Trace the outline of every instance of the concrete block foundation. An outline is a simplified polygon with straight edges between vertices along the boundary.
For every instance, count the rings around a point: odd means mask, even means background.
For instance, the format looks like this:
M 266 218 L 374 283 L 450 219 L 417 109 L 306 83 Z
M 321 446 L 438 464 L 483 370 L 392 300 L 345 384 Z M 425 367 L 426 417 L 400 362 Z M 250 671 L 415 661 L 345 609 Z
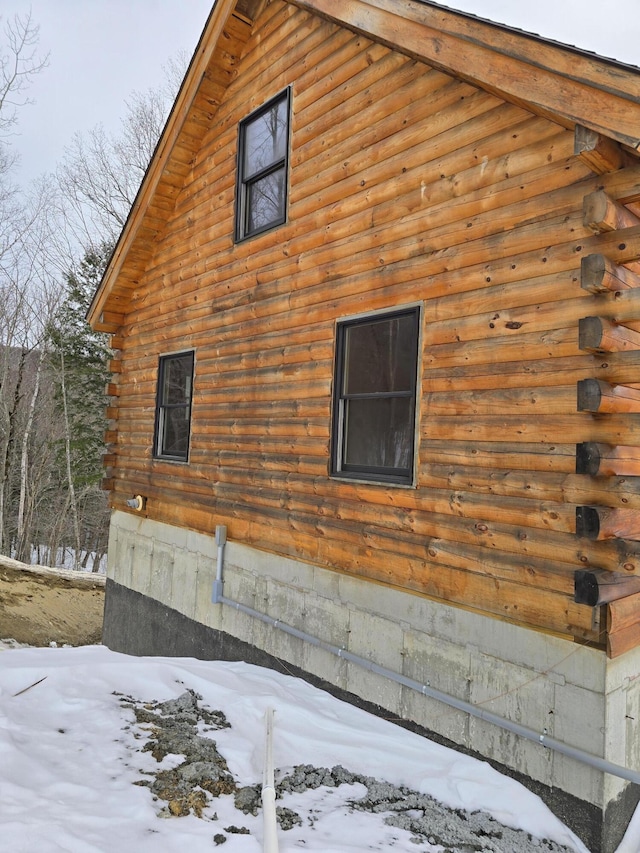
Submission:
M 229 541 L 224 552 L 224 596 L 406 677 L 422 683 L 618 765 L 635 768 L 640 767 L 640 742 L 636 734 L 640 711 L 640 654 L 634 651 L 612 661 L 603 652 L 397 590 Z M 180 529 L 122 512 L 114 512 L 111 524 L 103 642 L 112 649 L 132 654 L 175 655 L 212 659 L 244 660 L 295 674 L 372 711 L 404 720 L 408 726 L 490 761 L 537 792 L 582 839 L 592 853 L 615 853 L 640 795 L 639 787 L 428 697 L 286 633 L 233 608 L 211 602 L 217 555 L 215 537 Z

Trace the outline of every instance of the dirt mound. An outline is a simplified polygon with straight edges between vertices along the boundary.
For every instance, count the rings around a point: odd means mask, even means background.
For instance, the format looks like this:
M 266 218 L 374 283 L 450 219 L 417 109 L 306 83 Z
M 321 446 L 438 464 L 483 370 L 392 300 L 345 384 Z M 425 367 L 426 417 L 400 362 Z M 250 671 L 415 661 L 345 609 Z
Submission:
M 100 575 L 25 565 L 0 556 L 0 639 L 13 639 L 20 643 L 36 646 L 47 646 L 53 643 L 76 646 L 100 643 L 102 634 L 105 578 Z

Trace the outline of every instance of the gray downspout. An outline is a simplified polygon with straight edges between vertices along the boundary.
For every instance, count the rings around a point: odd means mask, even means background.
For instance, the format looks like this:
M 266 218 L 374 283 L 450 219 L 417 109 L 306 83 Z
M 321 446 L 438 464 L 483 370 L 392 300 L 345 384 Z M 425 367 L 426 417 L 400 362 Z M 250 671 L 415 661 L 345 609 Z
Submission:
M 640 785 L 640 772 L 613 763 L 563 742 L 525 726 L 509 720 L 487 710 L 433 688 L 428 683 L 422 683 L 395 672 L 347 650 L 324 641 L 245 605 L 227 598 L 223 594 L 223 580 L 222 573 L 226 527 L 218 526 L 216 530 L 216 542 L 218 546 L 217 572 L 212 591 L 212 603 L 226 605 L 299 639 L 369 671 L 438 701 L 444 704 L 553 750 L 598 770 Z

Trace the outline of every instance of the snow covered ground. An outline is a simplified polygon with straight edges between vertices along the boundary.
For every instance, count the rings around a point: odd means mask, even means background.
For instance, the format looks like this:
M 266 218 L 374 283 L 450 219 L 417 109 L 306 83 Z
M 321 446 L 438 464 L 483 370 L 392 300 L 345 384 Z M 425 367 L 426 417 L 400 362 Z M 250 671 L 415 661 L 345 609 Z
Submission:
M 202 816 L 170 817 L 165 803 L 139 782 L 159 768 L 156 759 L 142 749 L 151 732 L 136 721 L 128 699 L 150 704 L 175 699 L 189 689 L 200 695 L 203 707 L 223 711 L 231 727 L 203 734 L 214 739 L 238 786 L 262 784 L 266 709 L 274 708 L 274 759 L 278 776 L 301 764 L 331 768 L 338 764 L 351 771 L 428 794 L 453 809 L 487 811 L 501 823 L 585 853 L 585 847 L 530 791 L 483 763 L 436 744 L 342 702 L 300 680 L 242 663 L 204 662 L 191 659 L 128 657 L 96 645 L 77 648 L 5 648 L 0 654 L 0 849 L 17 853 L 94 853 L 115 849 L 122 853 L 209 852 L 224 842 L 224 853 L 262 851 L 262 817 L 238 811 L 230 794 L 216 798 Z M 386 824 L 383 815 L 358 812 L 349 805 L 367 791 L 357 783 L 284 795 L 278 802 L 302 817 L 302 824 L 278 833 L 280 849 L 341 853 L 393 849 L 394 853 L 442 851 L 443 847 Z M 636 853 L 640 848 L 640 829 L 630 830 L 618 853 Z M 167 754 L 160 766 L 170 768 L 182 763 L 181 757 Z M 508 851 L 507 847 L 488 843 L 487 850 Z

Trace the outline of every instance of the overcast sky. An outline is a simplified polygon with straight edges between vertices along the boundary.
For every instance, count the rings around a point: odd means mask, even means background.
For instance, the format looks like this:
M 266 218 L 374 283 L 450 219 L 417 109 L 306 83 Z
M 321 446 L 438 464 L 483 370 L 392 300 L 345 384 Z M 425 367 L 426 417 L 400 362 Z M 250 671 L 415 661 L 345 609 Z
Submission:
M 21 156 L 20 182 L 54 170 L 75 132 L 83 132 L 102 122 L 107 130 L 117 133 L 127 97 L 135 90 L 143 91 L 162 82 L 165 62 L 182 51 L 192 54 L 210 11 L 212 0 L 0 0 L 0 14 L 5 18 L 31 11 L 33 21 L 40 25 L 40 50 L 50 53 L 49 67 L 36 79 L 29 93 L 36 103 L 21 110 L 19 128 L 13 143 Z M 449 0 L 445 5 L 571 44 L 633 65 L 640 65 L 640 0 L 521 0 Z

